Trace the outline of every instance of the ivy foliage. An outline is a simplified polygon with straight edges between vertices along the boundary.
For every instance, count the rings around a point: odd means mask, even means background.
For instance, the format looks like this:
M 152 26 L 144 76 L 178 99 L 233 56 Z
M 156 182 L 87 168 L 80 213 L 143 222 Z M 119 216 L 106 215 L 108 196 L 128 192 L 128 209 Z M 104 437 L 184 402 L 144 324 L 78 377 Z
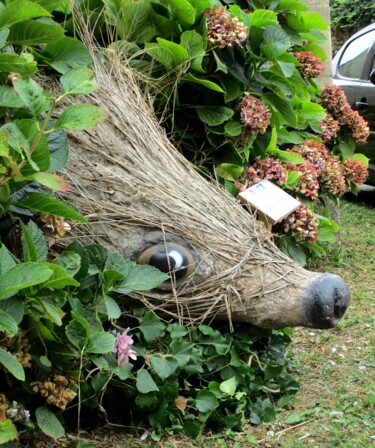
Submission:
M 364 2 L 359 0 L 330 0 L 331 24 L 334 29 L 343 29 L 349 32 L 353 32 L 370 24 L 375 21 L 375 4 L 372 2 L 367 2 L 364 6 Z

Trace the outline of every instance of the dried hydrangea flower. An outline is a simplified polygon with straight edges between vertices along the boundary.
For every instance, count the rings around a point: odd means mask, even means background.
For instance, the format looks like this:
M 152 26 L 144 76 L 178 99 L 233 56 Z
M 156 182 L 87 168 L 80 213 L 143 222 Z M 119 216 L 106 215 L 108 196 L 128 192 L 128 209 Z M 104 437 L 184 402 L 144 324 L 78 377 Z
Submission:
M 313 214 L 309 208 L 302 204 L 298 209 L 293 212 L 286 218 L 280 223 L 285 233 L 292 232 L 301 238 L 306 239 L 310 242 L 315 242 L 318 238 L 319 235 L 317 230 L 318 224 Z
M 59 408 L 64 410 L 69 403 L 76 397 L 77 393 L 68 387 L 69 381 L 65 376 L 55 374 L 43 381 L 38 381 L 30 383 L 30 387 L 31 386 L 34 393 L 39 393 L 42 397 L 46 398 L 46 403 L 54 405 Z
M 297 68 L 304 80 L 307 81 L 312 78 L 316 78 L 323 72 L 324 68 L 322 61 L 319 57 L 314 56 L 312 52 L 307 51 L 303 52 L 298 52 L 294 53 L 294 55 L 300 64 Z
M 321 173 L 319 178 L 320 184 L 324 190 L 329 192 L 337 197 L 341 197 L 346 191 L 346 184 L 344 176 L 342 172 L 342 167 L 338 157 L 332 156 L 327 159 L 325 169 Z
M 134 342 L 132 338 L 127 333 L 129 330 L 129 328 L 122 333 L 116 333 L 115 345 L 112 351 L 113 353 L 117 354 L 118 365 L 125 364 L 129 362 L 129 358 L 135 360 L 137 359 L 136 352 L 130 347 Z
M 283 185 L 286 181 L 287 175 L 285 166 L 277 159 L 266 157 L 268 158 L 258 160 L 251 166 L 244 171 L 242 178 L 235 181 L 235 185 L 238 190 L 243 191 L 248 188 L 264 179 L 275 180 L 279 185 Z
M 326 117 L 323 120 L 319 121 L 319 125 L 320 125 L 322 129 L 322 133 L 320 135 L 321 139 L 325 142 L 327 142 L 331 140 L 336 137 L 337 133 L 340 129 L 340 125 L 338 121 L 331 115 L 327 113 Z
M 324 144 L 311 139 L 306 139 L 303 143 L 294 146 L 289 150 L 297 153 L 306 160 L 312 163 L 319 174 L 325 166 L 325 161 L 328 157 L 328 152 Z
M 370 134 L 370 130 L 367 121 L 357 112 L 359 111 L 354 111 L 350 109 L 350 114 L 349 112 L 344 116 L 345 120 L 345 124 L 351 129 L 352 135 L 357 141 L 357 143 L 361 144 L 365 144 Z
M 24 406 L 20 404 L 15 401 L 13 401 L 11 406 L 7 409 L 6 413 L 6 417 L 16 422 L 26 423 L 29 422 L 30 418 L 30 411 L 26 410 Z
M 318 181 L 318 173 L 314 166 L 310 161 L 307 161 L 302 164 L 294 167 L 294 171 L 297 171 L 301 173 L 299 180 L 295 188 L 295 191 L 308 197 L 312 200 L 318 199 L 319 182 Z
M 270 124 L 271 113 L 268 107 L 258 99 L 250 95 L 246 95 L 242 100 L 239 106 L 241 117 L 242 122 L 252 134 L 264 134 L 268 125 Z
M 343 173 L 346 178 L 351 182 L 362 184 L 365 182 L 369 174 L 369 172 L 365 165 L 361 161 L 349 158 L 345 161 L 343 165 Z
M 346 98 L 344 91 L 338 86 L 332 85 L 326 85 L 322 91 L 320 104 L 335 118 L 338 118 L 349 105 Z
M 212 9 L 207 10 L 207 35 L 208 39 L 211 43 L 218 44 L 220 48 L 231 47 L 235 46 L 239 47 L 243 47 L 247 39 L 248 33 L 248 27 L 236 17 L 232 17 L 225 7 L 219 7 L 218 5 L 214 5 Z

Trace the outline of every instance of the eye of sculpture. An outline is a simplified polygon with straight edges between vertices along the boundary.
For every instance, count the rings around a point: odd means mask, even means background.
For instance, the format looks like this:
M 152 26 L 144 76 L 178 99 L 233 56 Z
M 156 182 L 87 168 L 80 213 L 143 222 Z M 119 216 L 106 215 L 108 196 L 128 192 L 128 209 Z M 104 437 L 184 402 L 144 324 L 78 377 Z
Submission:
M 161 271 L 169 274 L 177 281 L 182 281 L 191 275 L 194 271 L 194 260 L 192 255 L 188 248 L 187 248 L 175 243 L 166 243 L 162 243 L 153 245 L 144 250 L 138 257 L 137 262 L 140 264 L 147 264 L 155 267 Z

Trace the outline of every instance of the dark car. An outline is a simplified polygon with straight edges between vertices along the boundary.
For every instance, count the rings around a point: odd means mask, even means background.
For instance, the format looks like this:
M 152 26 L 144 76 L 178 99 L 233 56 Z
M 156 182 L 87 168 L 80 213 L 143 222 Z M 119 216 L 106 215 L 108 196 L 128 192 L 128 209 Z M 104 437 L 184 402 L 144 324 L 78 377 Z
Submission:
M 370 175 L 366 183 L 375 185 L 375 22 L 367 27 L 361 30 L 348 39 L 335 56 L 333 60 L 333 83 L 339 86 L 343 89 L 352 108 L 360 113 L 369 124 L 371 133 L 367 143 L 358 147 L 358 151 L 364 154 L 370 159 L 369 166 Z

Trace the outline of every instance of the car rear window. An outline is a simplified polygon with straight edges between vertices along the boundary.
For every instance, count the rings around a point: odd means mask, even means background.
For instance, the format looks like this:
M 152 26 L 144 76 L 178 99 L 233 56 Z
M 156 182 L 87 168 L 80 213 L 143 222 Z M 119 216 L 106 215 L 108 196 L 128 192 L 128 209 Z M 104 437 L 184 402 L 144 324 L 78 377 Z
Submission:
M 359 37 L 350 43 L 346 48 L 340 60 L 338 67 L 338 72 L 341 76 L 355 79 L 359 79 L 362 71 L 363 66 L 367 52 L 373 41 L 375 37 L 375 30 L 373 30 Z

